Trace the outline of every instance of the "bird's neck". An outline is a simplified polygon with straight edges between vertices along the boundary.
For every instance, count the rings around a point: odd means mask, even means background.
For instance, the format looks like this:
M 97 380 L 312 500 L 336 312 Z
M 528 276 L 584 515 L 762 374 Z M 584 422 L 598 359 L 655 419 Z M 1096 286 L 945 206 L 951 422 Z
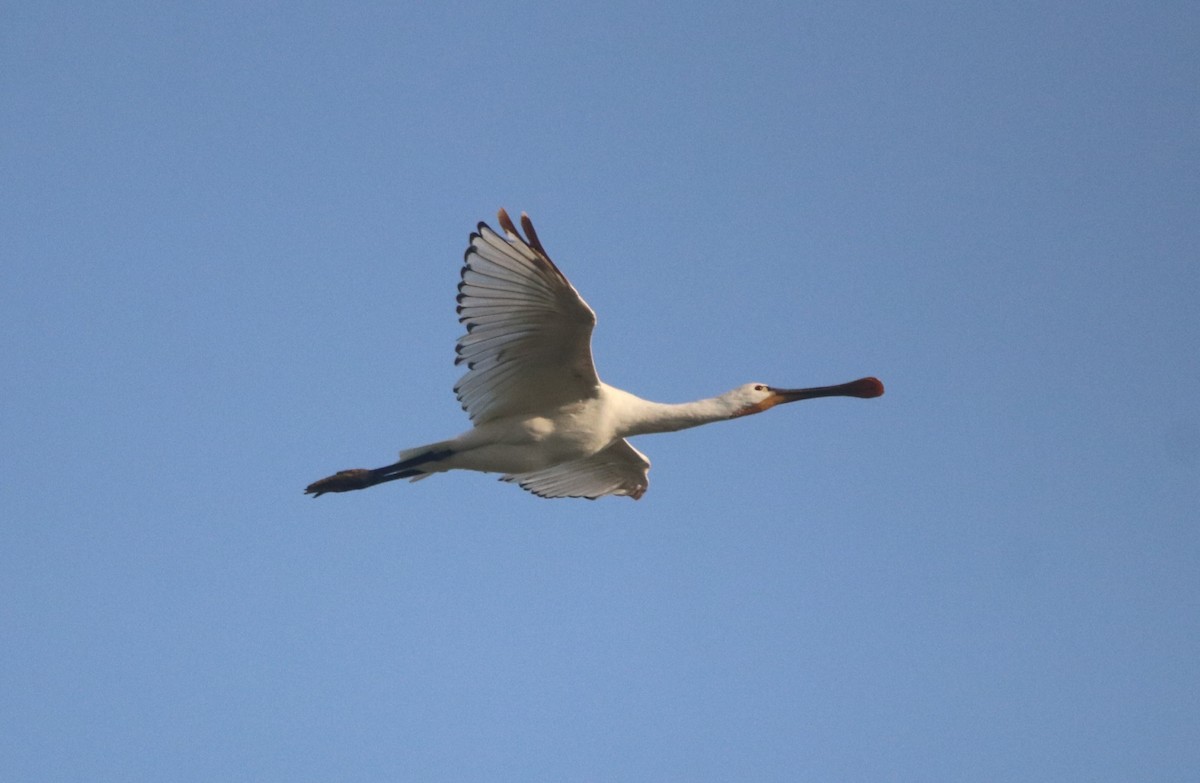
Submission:
M 653 402 L 629 395 L 628 403 L 625 407 L 626 414 L 618 427 L 623 437 L 636 435 L 676 431 L 730 418 L 734 412 L 730 403 L 718 397 L 677 404 Z

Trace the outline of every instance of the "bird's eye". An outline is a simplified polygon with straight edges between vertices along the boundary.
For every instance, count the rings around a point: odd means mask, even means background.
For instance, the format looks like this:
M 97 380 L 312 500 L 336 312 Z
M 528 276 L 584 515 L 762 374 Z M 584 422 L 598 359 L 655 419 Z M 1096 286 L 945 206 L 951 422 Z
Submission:
M 757 391 L 765 391 L 767 387 L 766 386 L 761 384 L 758 384 L 753 387 Z

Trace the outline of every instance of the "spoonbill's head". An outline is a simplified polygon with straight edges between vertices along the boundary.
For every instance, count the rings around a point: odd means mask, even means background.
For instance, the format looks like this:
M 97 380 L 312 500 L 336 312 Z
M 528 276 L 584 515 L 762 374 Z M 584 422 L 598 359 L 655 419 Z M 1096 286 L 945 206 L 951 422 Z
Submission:
M 846 383 L 831 386 L 791 389 L 774 387 L 761 383 L 748 383 L 724 395 L 735 409 L 731 417 L 736 417 L 758 413 L 780 404 L 818 397 L 843 396 L 863 398 L 872 398 L 881 396 L 884 392 L 883 383 L 873 377 L 867 377 Z

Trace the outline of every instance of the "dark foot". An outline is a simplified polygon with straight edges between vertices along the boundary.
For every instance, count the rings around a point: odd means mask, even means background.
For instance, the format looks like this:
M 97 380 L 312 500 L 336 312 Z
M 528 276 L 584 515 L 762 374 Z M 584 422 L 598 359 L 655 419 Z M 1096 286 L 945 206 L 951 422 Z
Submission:
M 350 469 L 340 471 L 333 475 L 322 479 L 311 484 L 305 489 L 305 493 L 318 497 L 324 493 L 335 492 L 344 492 L 366 488 L 379 482 L 373 471 L 368 469 Z

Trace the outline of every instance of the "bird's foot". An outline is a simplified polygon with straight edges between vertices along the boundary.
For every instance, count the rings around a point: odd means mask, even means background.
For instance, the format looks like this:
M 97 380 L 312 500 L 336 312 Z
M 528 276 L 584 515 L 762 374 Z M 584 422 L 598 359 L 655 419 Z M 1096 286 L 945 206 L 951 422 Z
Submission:
M 372 470 L 362 468 L 343 470 L 306 486 L 305 493 L 318 497 L 322 494 L 330 492 L 343 492 L 362 489 L 378 483 Z

